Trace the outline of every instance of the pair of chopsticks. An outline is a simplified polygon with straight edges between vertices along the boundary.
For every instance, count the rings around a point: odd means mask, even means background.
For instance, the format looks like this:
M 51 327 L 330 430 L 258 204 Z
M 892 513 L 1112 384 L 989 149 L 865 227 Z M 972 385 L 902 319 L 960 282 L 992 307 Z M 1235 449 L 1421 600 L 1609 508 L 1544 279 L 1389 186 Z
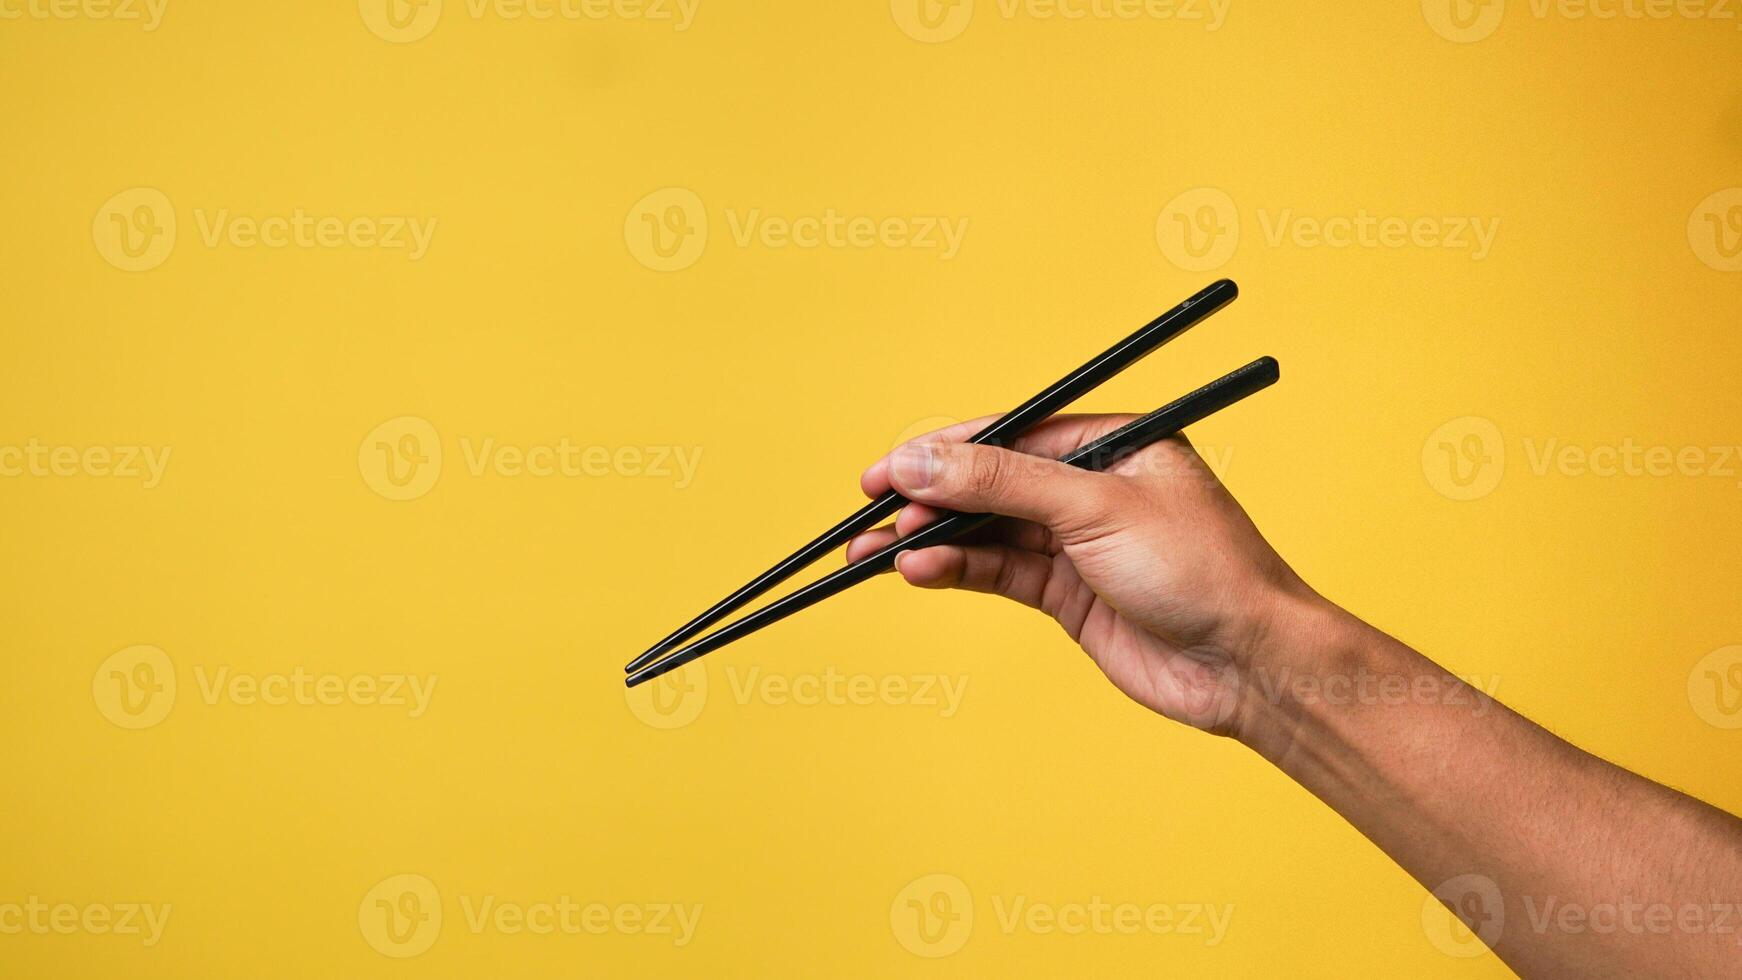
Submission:
M 949 542 L 997 519 L 996 515 L 948 514 L 908 536 L 686 646 L 682 645 L 858 534 L 874 528 L 909 502 L 891 490 L 827 531 L 654 645 L 626 666 L 627 686 L 635 687 L 893 568 L 896 554 Z M 1011 446 L 1016 438 L 1233 301 L 1239 289 L 1230 279 L 1212 284 L 1148 324 L 967 440 L 980 445 Z M 1277 382 L 1280 368 L 1273 358 L 1263 357 L 1061 458 L 1061 463 L 1096 472 Z

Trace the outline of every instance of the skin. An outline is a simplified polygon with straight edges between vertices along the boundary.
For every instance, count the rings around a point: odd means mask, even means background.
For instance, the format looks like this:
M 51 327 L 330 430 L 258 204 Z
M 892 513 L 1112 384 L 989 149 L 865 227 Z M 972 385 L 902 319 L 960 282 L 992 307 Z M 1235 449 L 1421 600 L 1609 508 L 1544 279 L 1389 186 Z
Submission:
M 893 526 L 871 531 L 849 544 L 848 560 L 857 560 L 934 520 L 940 509 L 1006 515 L 964 543 L 902 553 L 897 570 L 913 586 L 996 593 L 1051 615 L 1120 691 L 1163 716 L 1246 744 L 1328 804 L 1434 893 L 1522 977 L 1742 977 L 1742 820 L 1585 753 L 1454 678 L 1430 660 L 1344 611 L 1311 589 L 1270 546 L 1183 436 L 1164 441 L 1099 474 L 1076 470 L 1053 460 L 1129 421 L 1131 416 L 1064 416 L 1038 427 L 1011 451 L 965 444 L 990 418 L 956 425 L 905 444 L 864 472 L 861 489 L 873 498 L 893 487 L 912 501 Z

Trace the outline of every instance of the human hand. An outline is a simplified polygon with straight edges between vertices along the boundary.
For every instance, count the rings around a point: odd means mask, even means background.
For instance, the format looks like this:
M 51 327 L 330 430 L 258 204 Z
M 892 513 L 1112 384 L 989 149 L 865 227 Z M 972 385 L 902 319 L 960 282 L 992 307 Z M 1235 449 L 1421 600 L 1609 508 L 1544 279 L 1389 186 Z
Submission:
M 1275 647 L 1269 641 L 1320 601 L 1271 547 L 1183 435 L 1166 439 L 1100 473 L 1078 470 L 1055 460 L 1132 420 L 1132 416 L 1056 416 L 1017 441 L 1015 451 L 967 444 L 964 440 L 991 422 L 990 418 L 963 423 L 913 440 L 872 465 L 862 476 L 862 490 L 874 498 L 893 488 L 911 501 L 892 526 L 866 532 L 848 545 L 847 560 L 855 561 L 936 520 L 940 510 L 1008 516 L 961 542 L 898 555 L 897 568 L 908 583 L 931 589 L 959 588 L 1005 596 L 1053 616 L 1124 694 L 1168 717 L 1217 734 L 1240 735 L 1243 676 Z

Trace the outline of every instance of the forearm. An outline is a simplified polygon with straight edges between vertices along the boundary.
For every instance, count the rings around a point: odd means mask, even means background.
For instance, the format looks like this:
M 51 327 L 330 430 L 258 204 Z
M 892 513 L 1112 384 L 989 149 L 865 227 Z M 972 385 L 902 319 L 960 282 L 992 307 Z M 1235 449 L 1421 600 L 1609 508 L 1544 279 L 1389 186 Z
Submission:
M 1742 965 L 1742 925 L 1732 917 L 1742 897 L 1742 821 L 1586 754 L 1456 679 L 1426 658 L 1315 597 L 1295 603 L 1243 665 L 1240 738 L 1335 809 L 1431 890 L 1463 875 L 1491 881 L 1504 902 L 1504 918 L 1471 923 L 1523 976 L 1724 975 Z M 1462 910 L 1477 917 L 1498 911 L 1476 907 Z

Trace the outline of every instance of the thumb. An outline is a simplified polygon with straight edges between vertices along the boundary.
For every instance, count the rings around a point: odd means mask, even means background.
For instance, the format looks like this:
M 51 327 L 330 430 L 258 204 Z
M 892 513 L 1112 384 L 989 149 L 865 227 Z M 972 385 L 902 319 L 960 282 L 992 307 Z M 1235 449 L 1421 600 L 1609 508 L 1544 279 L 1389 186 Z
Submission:
M 904 446 L 891 455 L 890 475 L 893 486 L 907 499 L 962 513 L 989 513 L 1029 520 L 1044 525 L 1068 543 L 1103 534 L 1117 519 L 1124 487 L 1116 477 L 1082 470 L 1052 460 L 992 447 L 962 443 L 929 443 Z

